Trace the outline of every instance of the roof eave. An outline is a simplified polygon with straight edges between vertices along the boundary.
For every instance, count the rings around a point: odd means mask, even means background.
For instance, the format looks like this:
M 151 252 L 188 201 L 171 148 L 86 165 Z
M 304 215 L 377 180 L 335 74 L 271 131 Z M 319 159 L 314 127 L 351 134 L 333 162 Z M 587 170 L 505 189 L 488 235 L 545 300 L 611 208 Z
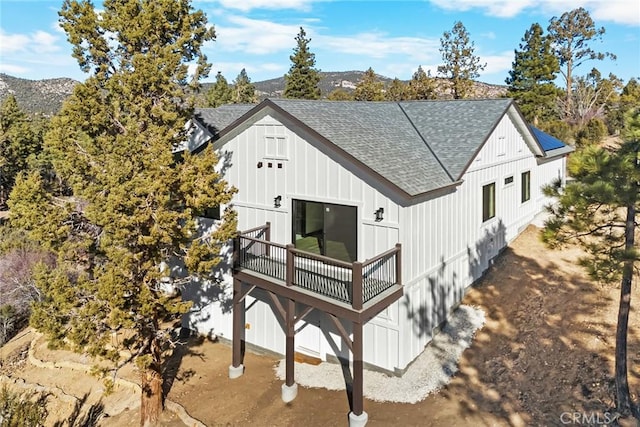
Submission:
M 562 156 L 570 154 L 570 153 L 575 151 L 575 147 L 568 145 L 564 145 L 566 146 L 555 149 L 546 151 L 544 157 L 546 159 Z
M 513 100 L 507 110 L 516 127 L 520 132 L 523 137 L 525 142 L 529 147 L 534 155 L 537 157 L 545 157 L 545 151 L 533 133 L 516 104 Z

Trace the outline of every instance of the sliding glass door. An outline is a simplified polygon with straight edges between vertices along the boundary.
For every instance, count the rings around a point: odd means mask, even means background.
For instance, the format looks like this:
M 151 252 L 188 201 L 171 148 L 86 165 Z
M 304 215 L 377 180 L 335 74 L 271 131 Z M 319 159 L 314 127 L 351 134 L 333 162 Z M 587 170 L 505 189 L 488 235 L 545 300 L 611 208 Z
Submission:
M 357 207 L 293 199 L 293 244 L 299 249 L 353 263 L 357 258 Z

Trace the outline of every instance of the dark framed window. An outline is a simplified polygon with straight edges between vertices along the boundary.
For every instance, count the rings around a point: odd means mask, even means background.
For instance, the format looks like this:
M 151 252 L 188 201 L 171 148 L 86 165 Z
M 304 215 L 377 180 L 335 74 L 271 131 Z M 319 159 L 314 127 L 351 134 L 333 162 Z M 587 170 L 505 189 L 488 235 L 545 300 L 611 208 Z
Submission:
M 506 186 L 512 184 L 514 182 L 514 178 L 513 176 L 509 176 L 504 179 L 504 185 Z
M 530 171 L 526 171 L 521 174 L 521 202 L 523 203 L 529 200 L 530 200 Z
M 220 205 L 204 209 L 201 216 L 205 218 L 217 220 L 221 220 L 221 214 Z
M 483 222 L 495 217 L 495 183 L 491 183 L 483 186 L 483 203 L 482 216 Z
M 293 242 L 296 248 L 310 252 L 349 262 L 355 261 L 357 257 L 357 207 L 341 205 L 293 199 Z

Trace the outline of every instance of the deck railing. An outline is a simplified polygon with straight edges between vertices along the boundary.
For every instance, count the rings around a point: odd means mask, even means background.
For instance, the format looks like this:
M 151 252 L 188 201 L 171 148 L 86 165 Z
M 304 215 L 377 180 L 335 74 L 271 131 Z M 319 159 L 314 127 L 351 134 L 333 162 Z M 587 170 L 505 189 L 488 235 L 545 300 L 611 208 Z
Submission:
M 284 245 L 270 241 L 271 224 L 267 222 L 264 226 L 257 227 L 240 233 L 234 243 L 235 269 L 245 268 L 285 282 L 286 286 L 296 286 L 333 299 L 352 305 L 353 309 L 360 310 L 364 304 L 394 285 L 401 285 L 401 244 L 364 262 L 347 262 L 297 249 L 292 244 Z

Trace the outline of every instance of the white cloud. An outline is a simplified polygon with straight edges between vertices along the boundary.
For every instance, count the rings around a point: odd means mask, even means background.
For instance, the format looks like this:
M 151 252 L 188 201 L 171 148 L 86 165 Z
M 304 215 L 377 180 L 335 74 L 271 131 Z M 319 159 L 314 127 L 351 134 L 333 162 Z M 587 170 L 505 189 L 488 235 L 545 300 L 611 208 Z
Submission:
M 56 35 L 43 31 L 39 31 L 29 34 L 8 34 L 0 29 L 0 53 L 2 56 L 15 53 L 34 53 L 38 54 L 54 52 L 60 50 L 60 46 L 56 44 L 59 39 Z
M 60 46 L 56 44 L 58 41 L 58 37 L 49 33 L 42 31 L 38 31 L 31 36 L 33 43 L 33 48 L 34 52 L 38 53 L 42 53 L 55 52 L 60 50 Z
M 30 42 L 30 37 L 26 35 L 22 34 L 8 34 L 1 30 L 0 31 L 0 53 L 3 56 L 8 53 L 20 52 L 26 49 Z
M 264 20 L 259 20 L 238 16 L 232 16 L 227 18 L 230 25 L 224 24 L 216 25 L 216 47 L 224 51 L 234 52 L 238 51 L 250 54 L 264 55 L 273 53 L 288 49 L 293 49 L 295 42 L 294 38 L 299 31 L 299 25 L 286 25 Z
M 371 58 L 382 58 L 394 55 L 402 55 L 407 57 L 418 63 L 428 61 L 434 57 L 439 55 L 439 48 L 440 44 L 439 39 L 430 39 L 414 37 L 389 37 L 387 34 L 367 32 L 348 36 L 322 36 L 318 35 L 313 39 L 317 42 L 318 49 L 325 49 L 334 52 L 365 56 Z
M 50 71 L 56 70 L 59 76 L 70 76 L 69 70 L 74 68 L 75 61 L 71 56 L 69 51 L 63 47 L 64 39 L 61 34 L 54 31 L 46 31 L 40 30 L 29 33 L 8 33 L 0 28 L 0 58 L 3 72 L 27 78 L 38 74 L 39 70 L 46 68 Z
M 484 33 L 483 33 L 479 36 L 486 38 L 490 40 L 494 40 L 497 38 L 496 34 L 492 31 Z
M 4 63 L 4 61 L 0 63 L 0 72 L 11 75 L 19 75 L 24 74 L 29 70 L 26 68 L 21 66 Z
M 533 4 L 533 0 L 446 0 L 431 0 L 431 3 L 445 10 L 466 11 L 473 9 L 483 9 L 490 15 L 500 17 L 512 17 L 516 15 L 526 8 Z M 539 0 L 544 3 L 549 0 Z
M 246 12 L 255 9 L 286 9 L 309 10 L 312 0 L 218 0 L 217 2 L 222 6 L 229 9 L 234 9 Z
M 480 55 L 480 63 L 487 63 L 485 70 L 481 74 L 481 76 L 488 75 L 502 75 L 506 76 L 507 72 L 512 69 L 512 63 L 514 59 L 514 55 L 513 51 L 508 51 L 495 55 Z
M 589 11 L 592 18 L 596 21 L 596 25 L 601 25 L 600 21 L 640 26 L 640 3 L 635 0 L 430 0 L 432 4 L 446 10 L 465 11 L 476 9 L 484 10 L 486 14 L 497 17 L 506 18 L 515 16 L 527 9 L 535 9 L 551 15 L 558 15 L 579 7 L 583 7 Z

